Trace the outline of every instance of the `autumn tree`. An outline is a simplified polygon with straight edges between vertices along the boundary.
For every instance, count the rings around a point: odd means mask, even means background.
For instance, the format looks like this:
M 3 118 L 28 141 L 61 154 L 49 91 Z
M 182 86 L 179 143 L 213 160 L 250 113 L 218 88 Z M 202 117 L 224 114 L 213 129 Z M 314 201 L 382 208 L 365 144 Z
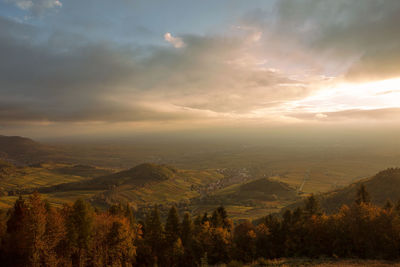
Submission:
M 256 228 L 250 221 L 246 221 L 241 223 L 234 228 L 234 258 L 243 262 L 251 262 L 255 258 L 256 252 Z
M 256 254 L 257 258 L 271 258 L 271 248 L 272 246 L 270 236 L 270 232 L 268 228 L 265 223 L 260 223 L 256 228 Z
M 109 256 L 107 262 L 108 265 L 113 266 L 131 266 L 134 261 L 136 254 L 136 247 L 134 246 L 135 234 L 132 230 L 130 223 L 127 218 L 117 218 L 111 223 L 111 228 L 108 232 L 106 242 L 109 248 L 108 252 Z
M 26 219 L 25 226 L 28 232 L 26 233 L 29 240 L 28 243 L 29 262 L 32 267 L 41 266 L 45 255 L 48 254 L 46 247 L 44 236 L 46 231 L 47 215 L 45 204 L 41 199 L 39 194 L 36 192 L 30 196 L 28 202 L 28 207 Z
M 65 219 L 62 213 L 62 210 L 54 208 L 55 207 L 46 206 L 47 211 L 46 230 L 44 236 L 45 245 L 47 250 L 44 261 L 44 265 L 48 266 L 66 265 L 67 260 L 63 257 L 65 253 L 66 246 L 65 242 L 66 230 L 65 223 Z
M 109 207 L 108 211 L 111 215 L 118 216 L 123 216 L 125 215 L 125 211 L 124 208 L 121 203 L 117 203 L 119 204 L 114 204 Z
M 135 223 L 135 217 L 132 207 L 128 204 L 130 203 L 126 203 L 124 211 L 124 215 L 127 219 L 129 223 L 129 225 L 133 228 L 135 228 L 136 224 Z

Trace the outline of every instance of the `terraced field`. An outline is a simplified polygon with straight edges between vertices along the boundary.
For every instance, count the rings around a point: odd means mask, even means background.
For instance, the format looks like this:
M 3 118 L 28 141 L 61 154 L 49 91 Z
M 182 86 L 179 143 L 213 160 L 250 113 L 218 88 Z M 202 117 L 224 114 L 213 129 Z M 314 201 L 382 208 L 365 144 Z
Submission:
M 78 171 L 73 171 L 76 166 L 69 164 L 47 163 L 43 163 L 39 166 L 31 167 L 15 167 L 13 171 L 1 177 L 0 182 L 0 186 L 9 190 L 24 188 L 34 188 L 46 186 L 50 186 L 62 183 L 79 181 L 102 175 L 111 173 L 113 171 L 101 168 L 93 167 L 92 171 L 83 175 Z M 64 170 L 71 170 L 69 173 Z
M 78 166 L 70 164 L 52 163 L 44 163 L 33 166 L 16 167 L 10 164 L 6 164 L 8 169 L 6 173 L 0 176 L 0 189 L 1 193 L 0 202 L 0 208 L 11 207 L 20 191 L 29 190 L 33 190 L 37 188 L 52 186 L 64 183 L 84 181 L 100 175 L 109 174 L 113 172 L 113 170 L 88 166 Z M 65 194 L 59 193 L 44 195 L 46 197 L 52 202 L 57 203 L 63 203 L 75 200 L 80 197 L 87 197 L 94 194 L 95 192 L 88 193 L 86 192 L 76 192 L 74 195 L 71 191 Z M 82 169 L 86 169 L 83 176 Z
M 140 187 L 129 185 L 123 185 L 103 193 L 99 197 L 109 199 L 114 202 L 124 202 L 128 201 L 133 203 L 135 206 L 146 205 L 151 205 L 159 203 L 175 203 L 184 202 L 188 203 L 190 199 L 200 196 L 200 193 L 193 188 L 211 183 L 223 177 L 222 175 L 214 170 L 205 170 L 201 171 L 187 170 L 177 170 L 173 178 L 158 182 L 151 182 Z

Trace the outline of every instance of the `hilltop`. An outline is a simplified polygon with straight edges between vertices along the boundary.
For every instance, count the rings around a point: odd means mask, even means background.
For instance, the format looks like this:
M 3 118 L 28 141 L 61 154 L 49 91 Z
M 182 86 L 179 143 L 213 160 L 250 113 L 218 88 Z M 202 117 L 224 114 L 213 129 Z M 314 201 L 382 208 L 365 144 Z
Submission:
M 210 194 L 196 198 L 192 202 L 192 206 L 195 208 L 196 212 L 207 211 L 207 208 L 216 205 L 222 205 L 226 207 L 230 214 L 237 219 L 243 219 L 254 218 L 260 215 L 275 212 L 279 212 L 280 209 L 296 201 L 299 197 L 295 189 L 284 182 L 271 178 L 264 178 L 256 178 L 240 183 L 234 184 L 222 189 L 216 191 Z
M 166 180 L 173 178 L 177 171 L 178 170 L 170 166 L 164 165 L 160 165 L 149 163 L 144 163 L 134 167 L 130 169 L 99 178 L 92 182 L 99 182 L 107 184 L 117 185 L 121 185 L 128 184 L 142 186 L 147 183 L 152 182 L 158 182 Z
M 237 193 L 239 196 L 248 194 L 251 198 L 256 199 L 264 200 L 269 198 L 274 200 L 279 199 L 293 199 L 297 197 L 296 191 L 287 184 L 283 182 L 276 180 L 268 178 L 262 178 L 257 180 L 249 182 L 245 184 L 241 185 Z
M 233 203 L 237 204 L 244 203 L 254 204 L 256 202 L 261 202 L 283 200 L 293 200 L 297 198 L 297 194 L 294 188 L 291 187 L 287 184 L 281 181 L 269 178 L 261 178 L 259 179 L 253 180 L 240 184 L 236 184 L 225 189 L 220 191 L 213 195 L 214 198 L 219 199 L 223 203 Z
M 362 179 L 342 188 L 317 195 L 316 196 L 320 202 L 321 208 L 328 213 L 336 212 L 342 205 L 351 205 L 355 200 L 357 191 L 363 183 L 371 198 L 372 203 L 379 206 L 383 206 L 388 200 L 396 204 L 400 199 L 400 168 L 390 168 L 379 172 L 370 178 Z M 288 206 L 289 209 L 303 205 L 303 199 Z
M 39 162 L 51 154 L 51 148 L 47 146 L 34 141 L 28 138 L 17 136 L 6 136 L 0 135 L 0 157 L 4 160 L 10 161 L 19 164 L 31 164 Z
M 154 182 L 158 182 L 172 178 L 176 171 L 171 167 L 147 163 L 144 163 L 130 169 L 99 177 L 91 178 L 93 179 L 78 182 L 66 183 L 57 185 L 50 187 L 40 188 L 39 191 L 42 192 L 66 191 L 93 190 L 105 190 L 120 186 L 128 185 L 137 186 L 143 186 L 148 183 Z
M 371 197 L 372 204 L 383 206 L 387 200 L 389 200 L 395 203 L 400 200 L 400 168 L 390 168 L 378 173 L 372 177 L 358 181 L 348 186 L 322 195 L 321 198 L 321 204 L 324 209 L 329 212 L 336 210 L 345 204 L 349 205 L 354 202 L 357 190 L 361 184 L 364 184 Z

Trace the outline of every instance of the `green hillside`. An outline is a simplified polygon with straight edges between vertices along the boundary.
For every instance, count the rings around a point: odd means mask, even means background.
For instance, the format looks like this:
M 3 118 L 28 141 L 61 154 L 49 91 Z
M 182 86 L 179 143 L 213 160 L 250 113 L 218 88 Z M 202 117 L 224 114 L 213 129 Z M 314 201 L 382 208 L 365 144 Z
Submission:
M 160 165 L 148 163 L 144 163 L 136 166 L 136 167 L 123 171 L 96 179 L 97 180 L 93 182 L 98 182 L 107 184 L 118 185 L 130 184 L 135 185 L 143 185 L 149 182 L 158 182 L 170 179 L 174 177 L 177 172 L 175 168 L 165 165 Z
M 39 192 L 47 193 L 57 191 L 61 192 L 66 191 L 98 190 L 106 190 L 125 185 L 139 186 L 143 186 L 148 183 L 155 182 L 159 182 L 174 177 L 176 170 L 169 166 L 145 163 L 130 169 L 103 176 L 81 181 L 68 183 L 64 183 L 49 187 L 38 188 Z
M 209 195 L 200 197 L 192 201 L 192 207 L 197 213 L 202 212 L 208 212 L 220 205 L 224 205 L 234 219 L 251 219 L 263 216 L 266 214 L 273 212 L 277 212 L 283 207 L 292 203 L 299 198 L 294 188 L 291 187 L 287 184 L 278 180 L 270 178 L 262 178 L 260 179 L 252 180 L 242 183 L 237 183 L 217 191 Z
M 249 194 L 251 198 L 263 200 L 264 199 L 272 198 L 273 199 L 292 199 L 297 197 L 295 190 L 285 183 L 280 181 L 267 178 L 263 178 L 241 185 L 238 194 L 240 196 Z
M 129 183 L 124 184 L 106 191 L 96 196 L 96 201 L 104 201 L 108 203 L 119 202 L 124 202 L 128 201 L 137 206 L 140 205 L 151 205 L 157 203 L 178 203 L 182 201 L 189 203 L 190 199 L 199 196 L 199 192 L 193 189 L 193 187 L 203 185 L 214 181 L 221 178 L 221 175 L 211 170 L 200 171 L 186 170 L 175 170 L 174 175 L 168 179 L 158 180 L 151 179 L 146 183 L 139 186 L 135 184 Z
M 196 189 L 207 185 L 223 178 L 222 174 L 214 170 L 184 170 L 165 165 L 147 163 L 138 165 L 130 169 L 114 173 L 110 170 L 91 166 L 79 165 L 47 163 L 37 164 L 33 167 L 16 167 L 11 164 L 4 163 L 4 171 L 9 169 L 13 170 L 0 180 L 3 196 L 0 201 L 0 207 L 9 207 L 20 193 L 26 194 L 38 191 L 53 204 L 59 204 L 72 202 L 79 198 L 90 200 L 96 205 L 101 207 L 118 202 L 131 202 L 135 207 L 157 203 L 177 203 L 181 202 L 190 203 L 190 199 L 200 196 L 200 191 Z M 105 173 L 107 175 L 99 175 Z
M 20 193 L 29 192 L 42 188 L 46 188 L 65 183 L 70 183 L 89 180 L 102 174 L 109 174 L 113 172 L 113 170 L 89 166 L 85 167 L 85 172 L 83 172 L 81 167 L 72 164 L 50 163 L 46 163 L 36 164 L 32 166 L 20 166 L 18 167 L 10 163 L 4 161 L 0 161 L 0 197 L 0 207 L 9 207 L 11 204 Z

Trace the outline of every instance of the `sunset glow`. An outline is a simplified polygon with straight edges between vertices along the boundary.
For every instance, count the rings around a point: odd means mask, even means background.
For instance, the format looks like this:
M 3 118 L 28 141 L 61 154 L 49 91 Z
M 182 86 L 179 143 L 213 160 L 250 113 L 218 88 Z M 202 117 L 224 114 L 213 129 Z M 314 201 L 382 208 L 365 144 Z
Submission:
M 298 111 L 320 114 L 328 112 L 336 112 L 350 110 L 370 110 L 394 108 L 400 108 L 400 78 L 386 80 L 362 83 L 345 83 L 326 88 L 323 88 L 316 93 L 301 100 L 291 102 L 287 107 L 289 112 L 300 112 Z

